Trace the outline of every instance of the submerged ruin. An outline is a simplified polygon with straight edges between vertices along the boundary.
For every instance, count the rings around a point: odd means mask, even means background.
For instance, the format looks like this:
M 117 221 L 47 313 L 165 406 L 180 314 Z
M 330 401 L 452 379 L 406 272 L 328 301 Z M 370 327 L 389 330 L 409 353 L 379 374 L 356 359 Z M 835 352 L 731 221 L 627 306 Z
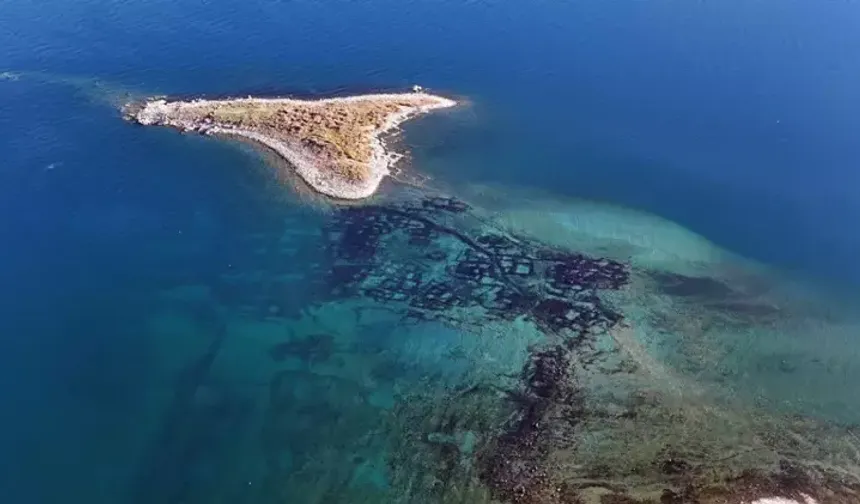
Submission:
M 814 420 L 783 417 L 726 401 L 686 385 L 642 348 L 634 323 L 618 300 L 656 283 L 655 293 L 677 298 L 680 306 L 693 306 L 691 299 L 705 299 L 710 310 L 736 298 L 729 286 L 709 278 L 639 271 L 617 258 L 599 257 L 552 246 L 498 227 L 462 201 L 446 196 L 422 194 L 415 198 L 332 208 L 322 229 L 302 238 L 306 250 L 285 249 L 282 240 L 270 240 L 227 274 L 212 289 L 218 303 L 270 328 L 288 328 L 273 340 L 259 337 L 260 379 L 240 386 L 220 386 L 206 371 L 224 343 L 217 338 L 177 392 L 175 409 L 141 476 L 142 495 L 150 502 L 204 502 L 215 494 L 183 481 L 212 470 L 212 457 L 232 457 L 229 449 L 214 454 L 207 442 L 232 429 L 247 429 L 242 446 L 251 443 L 261 451 L 262 480 L 232 493 L 255 502 L 337 502 L 575 504 L 741 504 L 772 497 L 808 502 L 844 504 L 860 500 L 860 482 L 852 472 L 851 432 Z M 154 481 L 166 463 L 179 475 L 168 481 Z M 255 409 L 247 401 L 248 390 L 258 391 Z M 421 327 L 431 327 L 425 341 L 419 341 Z M 278 283 L 299 273 L 300 283 Z M 243 351 L 257 340 L 247 339 L 238 347 Z
M 324 231 L 325 250 L 331 263 L 327 278 L 331 292 L 343 295 L 362 295 L 378 301 L 401 304 L 406 316 L 421 320 L 452 317 L 447 312 L 453 308 L 478 309 L 485 317 L 508 320 L 524 317 L 550 332 L 569 331 L 571 336 L 581 335 L 598 327 L 608 328 L 622 317 L 606 306 L 597 295 L 598 290 L 622 288 L 629 279 L 628 268 L 619 262 L 551 249 L 497 232 L 488 232 L 472 235 L 434 220 L 434 214 L 441 212 L 456 214 L 466 212 L 468 207 L 458 200 L 437 198 L 421 200 L 420 205 L 395 207 L 369 206 L 343 209 L 337 212 L 330 227 Z M 480 318 L 461 317 L 460 324 L 480 323 Z M 384 251 L 401 251 L 408 248 L 413 254 L 388 254 Z

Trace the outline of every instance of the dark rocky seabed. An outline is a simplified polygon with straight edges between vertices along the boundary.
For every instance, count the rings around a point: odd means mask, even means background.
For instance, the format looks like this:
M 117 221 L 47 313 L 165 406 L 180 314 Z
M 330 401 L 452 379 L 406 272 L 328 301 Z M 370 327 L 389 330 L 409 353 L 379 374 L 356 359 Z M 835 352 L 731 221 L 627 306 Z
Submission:
M 857 497 L 854 427 L 803 414 L 798 407 L 733 389 L 748 386 L 732 367 L 730 341 L 712 341 L 726 332 L 764 340 L 772 332 L 789 341 L 796 325 L 842 324 L 810 311 L 809 301 L 787 291 L 750 265 L 715 262 L 696 272 L 655 268 L 626 245 L 604 240 L 551 244 L 497 215 L 439 193 L 397 187 L 369 204 L 329 208 L 321 227 L 307 230 L 290 218 L 275 231 L 249 236 L 248 255 L 235 259 L 215 283 L 170 299 L 168 309 L 188 317 L 207 334 L 199 354 L 182 371 L 173 401 L 140 467 L 134 494 L 141 502 L 204 502 L 223 498 L 252 502 L 417 502 L 612 503 L 749 502 L 760 497 L 814 498 L 821 502 L 854 502 Z M 817 358 L 755 349 L 759 373 L 792 383 L 804 361 Z M 663 360 L 657 357 L 671 334 L 683 337 Z M 302 303 L 295 303 L 296 278 L 301 282 Z M 722 365 L 717 377 L 701 368 Z M 238 467 L 249 472 L 242 478 L 231 476 Z
M 860 405 L 853 386 L 860 381 L 857 240 L 856 169 L 860 68 L 854 55 L 856 6 L 774 2 L 671 5 L 658 2 L 486 2 L 294 1 L 121 3 L 110 0 L 0 4 L 0 92 L 0 384 L 0 501 L 21 503 L 461 503 L 741 503 L 768 495 L 840 503 L 860 502 Z M 379 196 L 361 204 L 335 205 L 306 192 L 273 156 L 244 145 L 126 124 L 117 109 L 127 99 L 149 95 L 330 94 L 409 87 L 413 82 L 469 99 L 467 107 L 418 119 L 395 141 L 412 150 L 411 166 L 386 184 Z

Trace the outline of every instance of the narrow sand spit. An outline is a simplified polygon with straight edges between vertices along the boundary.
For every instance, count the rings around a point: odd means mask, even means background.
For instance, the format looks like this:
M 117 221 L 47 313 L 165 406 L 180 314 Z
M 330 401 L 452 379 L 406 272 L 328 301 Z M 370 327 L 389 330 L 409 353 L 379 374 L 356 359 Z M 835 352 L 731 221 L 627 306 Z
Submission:
M 289 162 L 306 182 L 318 192 L 335 198 L 358 199 L 369 197 L 376 191 L 382 179 L 390 173 L 390 167 L 402 156 L 386 149 L 381 137 L 412 117 L 437 109 L 457 105 L 454 100 L 422 92 L 391 94 L 375 94 L 315 100 L 303 100 L 283 98 L 247 98 L 215 100 L 172 101 L 153 99 L 137 105 L 126 106 L 126 117 L 142 125 L 160 125 L 212 135 L 223 135 L 253 140 L 269 147 Z

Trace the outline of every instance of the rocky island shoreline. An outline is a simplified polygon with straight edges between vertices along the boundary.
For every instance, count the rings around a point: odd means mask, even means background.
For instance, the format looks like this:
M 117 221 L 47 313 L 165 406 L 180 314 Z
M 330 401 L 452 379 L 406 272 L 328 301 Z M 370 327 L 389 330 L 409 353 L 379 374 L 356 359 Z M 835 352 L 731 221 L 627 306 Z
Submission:
M 285 98 L 241 98 L 217 100 L 196 99 L 189 101 L 154 99 L 127 105 L 123 113 L 127 119 L 142 125 L 160 125 L 203 134 L 231 136 L 260 143 L 273 150 L 293 166 L 297 174 L 317 192 L 338 199 L 362 199 L 373 195 L 384 177 L 390 173 L 391 167 L 402 155 L 386 148 L 381 136 L 394 130 L 403 122 L 418 115 L 437 109 L 453 107 L 458 103 L 451 99 L 427 93 L 417 86 L 412 93 L 373 94 L 312 100 Z

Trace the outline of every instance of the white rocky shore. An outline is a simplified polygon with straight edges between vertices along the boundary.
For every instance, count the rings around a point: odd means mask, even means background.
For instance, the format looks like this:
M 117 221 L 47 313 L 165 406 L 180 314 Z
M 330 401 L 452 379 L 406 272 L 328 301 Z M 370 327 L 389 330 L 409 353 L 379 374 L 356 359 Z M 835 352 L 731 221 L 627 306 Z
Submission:
M 304 181 L 317 191 L 331 197 L 343 199 L 361 199 L 373 195 L 400 155 L 386 148 L 381 137 L 412 117 L 432 110 L 456 106 L 455 100 L 426 93 L 419 89 L 411 93 L 374 94 L 314 100 L 302 100 L 287 98 L 245 98 L 217 100 L 168 101 L 164 99 L 151 99 L 141 104 L 130 104 L 125 110 L 127 118 L 143 125 L 161 125 L 209 135 L 222 135 L 251 140 L 267 146 L 284 158 Z

